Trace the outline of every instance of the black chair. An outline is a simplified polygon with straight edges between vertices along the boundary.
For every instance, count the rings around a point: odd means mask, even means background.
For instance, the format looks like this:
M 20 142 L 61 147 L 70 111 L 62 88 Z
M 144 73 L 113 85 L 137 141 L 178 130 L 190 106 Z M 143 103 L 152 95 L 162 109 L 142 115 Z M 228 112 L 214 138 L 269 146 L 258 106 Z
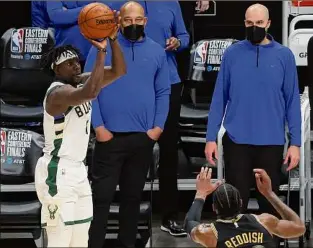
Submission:
M 1 125 L 11 127 L 15 124 L 27 126 L 27 123 L 42 122 L 43 111 L 42 106 L 43 99 L 48 88 L 52 81 L 52 76 L 41 64 L 41 57 L 51 49 L 55 43 L 53 34 L 51 30 L 45 30 L 33 27 L 24 27 L 18 29 L 12 28 L 8 30 L 2 35 L 0 43 L 0 89 L 1 111 Z
M 185 103 L 182 104 L 181 117 L 180 119 L 182 123 L 188 123 L 196 125 L 194 126 L 206 124 L 207 116 L 208 116 L 209 104 L 213 95 L 215 84 L 220 67 L 223 55 L 226 49 L 237 41 L 233 39 L 205 39 L 197 42 L 193 45 L 190 52 L 189 71 L 188 76 L 184 83 L 185 90 L 189 90 L 191 102 Z
M 181 108 L 179 124 L 180 132 L 180 136 L 179 145 L 189 163 L 188 172 L 190 174 L 200 171 L 198 167 L 206 163 L 204 153 L 205 141 L 207 125 L 207 120 L 209 112 L 210 104 L 213 94 L 217 77 L 224 52 L 227 48 L 237 41 L 233 39 L 206 39 L 196 42 L 191 48 L 190 53 L 189 70 L 187 78 L 184 82 L 184 88 L 182 97 L 183 101 Z M 213 173 L 215 175 L 215 169 Z
M 0 193 L 1 191 L 0 212 L 0 222 L 1 224 L 0 233 L 31 233 L 33 237 L 37 241 L 40 237 L 44 237 L 41 227 L 41 219 L 40 215 L 41 209 L 41 205 L 34 191 L 34 176 L 37 160 L 41 157 L 44 144 L 44 140 L 43 136 L 35 132 L 23 129 L 17 129 L 1 128 L 1 171 L 0 169 L 1 182 Z
M 5 232 L 32 233 L 35 240 L 41 236 L 40 215 L 41 206 L 34 189 L 34 174 L 35 168 L 38 158 L 42 155 L 42 151 L 44 139 L 42 135 L 42 126 L 43 112 L 42 103 L 45 93 L 51 82 L 52 76 L 42 68 L 40 61 L 41 56 L 50 50 L 54 45 L 54 38 L 51 31 L 30 27 L 24 27 L 22 28 L 12 28 L 8 30 L 2 35 L 0 43 L 0 96 L 1 106 L 0 110 L 1 116 L 1 205 L 0 217 L 1 228 L 1 232 Z

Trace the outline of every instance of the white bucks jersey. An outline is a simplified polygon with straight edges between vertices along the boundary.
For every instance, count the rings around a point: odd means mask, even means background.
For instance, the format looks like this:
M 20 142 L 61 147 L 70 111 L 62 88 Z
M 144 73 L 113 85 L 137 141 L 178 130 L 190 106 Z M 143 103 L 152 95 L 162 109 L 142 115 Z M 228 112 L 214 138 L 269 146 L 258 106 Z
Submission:
M 88 147 L 89 139 L 90 135 L 91 109 L 91 102 L 87 102 L 77 106 L 69 107 L 69 109 L 64 113 L 62 115 L 53 117 L 46 112 L 46 109 L 44 112 L 44 121 L 43 123 L 45 139 L 45 146 L 43 150 L 44 153 L 49 155 L 56 156 L 60 158 L 64 158 L 76 161 L 82 161 L 85 159 Z M 52 83 L 47 92 L 47 95 L 54 88 L 65 84 L 58 82 Z M 44 110 L 45 108 L 46 97 L 44 100 Z

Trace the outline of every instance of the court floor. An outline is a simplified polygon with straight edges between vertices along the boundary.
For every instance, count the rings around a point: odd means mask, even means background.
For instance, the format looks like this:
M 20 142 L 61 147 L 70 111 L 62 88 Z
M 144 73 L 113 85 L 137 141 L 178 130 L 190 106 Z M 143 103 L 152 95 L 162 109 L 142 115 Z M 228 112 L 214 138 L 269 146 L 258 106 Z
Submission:
M 159 225 L 159 221 L 154 219 L 153 226 L 153 232 L 152 247 L 155 248 L 197 248 L 203 247 L 194 243 L 187 237 L 175 238 L 164 232 L 160 230 Z M 19 247 L 27 248 L 36 248 L 35 242 L 31 239 L 25 236 L 24 238 L 19 234 L 10 235 L 10 239 L 5 239 L 9 237 L 1 233 L 0 248 L 21 248 Z M 144 243 L 139 240 L 136 248 L 145 248 L 150 247 L 150 241 Z M 110 236 L 106 244 L 105 248 L 107 247 L 114 248 L 114 237 Z M 294 248 L 299 247 L 299 244 L 293 241 L 289 241 L 289 248 Z M 305 243 L 304 247 L 309 248 L 313 248 L 313 238 L 307 243 Z

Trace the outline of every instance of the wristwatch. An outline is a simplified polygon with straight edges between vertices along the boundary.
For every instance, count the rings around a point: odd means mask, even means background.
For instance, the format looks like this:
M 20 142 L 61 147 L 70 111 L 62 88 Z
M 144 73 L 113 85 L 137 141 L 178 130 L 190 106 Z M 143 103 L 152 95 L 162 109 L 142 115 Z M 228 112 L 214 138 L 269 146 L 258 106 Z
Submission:
M 101 48 L 99 49 L 98 47 L 98 51 L 101 52 L 105 52 L 103 53 L 107 54 L 107 52 L 106 48 Z

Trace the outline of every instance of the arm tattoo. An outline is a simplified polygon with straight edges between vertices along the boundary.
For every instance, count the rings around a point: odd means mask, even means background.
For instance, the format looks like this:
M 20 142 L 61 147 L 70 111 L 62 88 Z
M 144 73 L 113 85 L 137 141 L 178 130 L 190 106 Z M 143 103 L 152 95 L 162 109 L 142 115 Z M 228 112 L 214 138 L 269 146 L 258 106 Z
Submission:
M 297 214 L 290 208 L 279 199 L 275 193 L 273 193 L 266 197 L 266 198 L 281 216 L 283 219 L 296 222 L 299 223 L 301 223 L 301 221 Z

